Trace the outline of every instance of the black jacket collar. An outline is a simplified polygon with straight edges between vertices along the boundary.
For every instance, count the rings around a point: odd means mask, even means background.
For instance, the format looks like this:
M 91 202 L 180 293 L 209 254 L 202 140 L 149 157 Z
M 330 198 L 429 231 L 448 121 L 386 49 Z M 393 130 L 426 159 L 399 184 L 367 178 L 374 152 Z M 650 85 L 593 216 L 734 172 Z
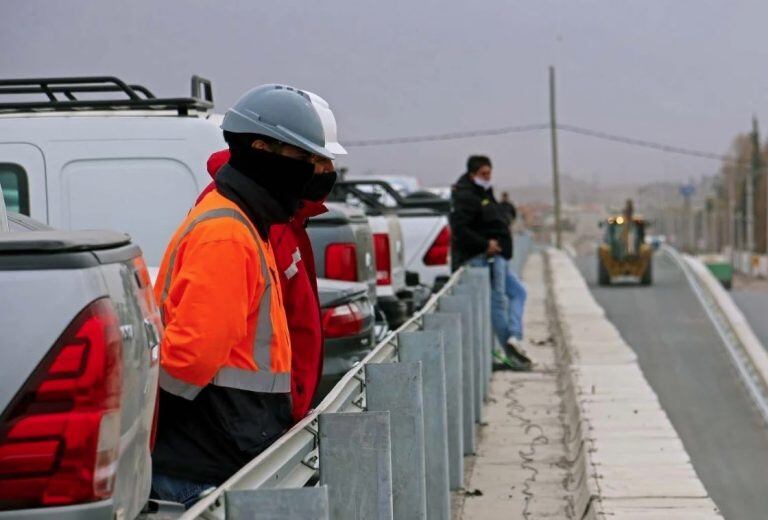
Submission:
M 289 217 L 275 199 L 259 184 L 227 163 L 223 165 L 216 175 L 215 180 L 217 191 L 230 200 L 237 204 L 240 209 L 246 214 L 256 228 L 263 239 L 267 241 L 270 224 L 289 221 Z
M 462 175 L 457 181 L 455 185 L 457 189 L 465 190 L 469 190 L 473 193 L 480 197 L 484 197 L 489 195 L 493 198 L 493 188 L 485 189 L 474 182 L 470 177 L 468 172 Z

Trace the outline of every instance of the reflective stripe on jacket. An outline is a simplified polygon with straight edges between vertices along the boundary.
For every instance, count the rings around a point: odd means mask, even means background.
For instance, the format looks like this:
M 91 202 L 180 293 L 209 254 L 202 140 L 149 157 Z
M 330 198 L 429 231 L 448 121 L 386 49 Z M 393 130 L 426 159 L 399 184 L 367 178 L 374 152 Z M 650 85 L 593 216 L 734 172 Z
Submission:
M 161 362 L 160 385 L 164 390 L 187 399 L 192 399 L 208 384 L 263 393 L 290 393 L 290 343 L 274 256 L 268 242 L 262 239 L 238 205 L 213 190 L 188 215 L 172 239 L 161 264 L 155 289 L 165 327 L 165 333 L 161 346 Z
M 292 357 L 291 362 L 291 399 L 294 419 L 297 423 L 308 413 L 321 379 L 323 366 L 323 335 L 316 282 L 317 278 L 311 244 L 305 228 L 307 219 L 328 211 L 321 202 L 303 201 L 302 207 L 289 223 L 273 224 L 270 228 L 269 240 L 273 250 L 279 274 L 290 337 Z M 227 148 L 212 154 L 207 163 L 208 173 L 214 178 L 219 169 L 230 160 L 230 153 Z M 201 193 L 195 204 L 200 203 L 208 193 L 215 190 L 215 183 L 211 182 Z

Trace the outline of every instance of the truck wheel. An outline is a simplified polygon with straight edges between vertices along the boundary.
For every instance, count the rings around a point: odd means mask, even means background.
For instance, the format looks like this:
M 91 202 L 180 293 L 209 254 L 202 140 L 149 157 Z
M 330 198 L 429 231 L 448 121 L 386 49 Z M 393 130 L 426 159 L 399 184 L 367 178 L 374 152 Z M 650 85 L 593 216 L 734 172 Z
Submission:
M 598 284 L 601 286 L 606 286 L 610 285 L 610 276 L 606 267 L 603 261 L 598 256 Z
M 647 267 L 641 278 L 641 285 L 647 286 L 652 285 L 652 269 L 653 263 L 650 259 Z

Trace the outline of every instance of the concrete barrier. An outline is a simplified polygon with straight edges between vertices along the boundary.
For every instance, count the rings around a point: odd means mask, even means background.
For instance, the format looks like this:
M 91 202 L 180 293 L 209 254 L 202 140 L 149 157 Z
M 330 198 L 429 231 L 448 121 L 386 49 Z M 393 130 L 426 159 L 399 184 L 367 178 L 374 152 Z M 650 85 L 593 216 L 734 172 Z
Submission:
M 665 248 L 664 252 L 674 260 L 685 274 L 695 294 L 708 314 L 728 351 L 732 361 L 764 421 L 768 426 L 768 352 L 755 334 L 746 318 L 728 293 L 699 258 L 682 254 L 671 248 Z
M 768 278 L 768 255 L 762 255 L 746 252 L 748 251 L 734 251 L 732 254 L 733 267 L 738 272 L 750 276 L 761 278 Z
M 550 305 L 553 314 L 554 332 L 559 347 L 558 358 L 561 370 L 558 382 L 562 391 L 566 449 L 571 471 L 565 487 L 572 493 L 572 517 L 577 519 L 634 518 L 722 518 L 694 471 L 684 447 L 652 389 L 643 376 L 635 355 L 592 296 L 586 283 L 568 254 L 549 248 L 546 252 Z

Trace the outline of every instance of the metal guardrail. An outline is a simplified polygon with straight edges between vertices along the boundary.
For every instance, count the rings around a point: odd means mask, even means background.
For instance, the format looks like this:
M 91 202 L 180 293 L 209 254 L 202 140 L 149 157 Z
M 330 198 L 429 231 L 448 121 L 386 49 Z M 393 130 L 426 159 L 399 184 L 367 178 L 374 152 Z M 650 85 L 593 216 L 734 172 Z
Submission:
M 514 253 L 513 257 L 510 261 L 510 268 L 521 278 L 523 268 L 528 257 L 534 246 L 532 235 L 528 232 L 522 232 L 514 236 Z
M 461 336 L 451 339 L 456 348 L 452 364 L 454 372 L 449 371 L 447 342 L 445 348 L 446 363 L 441 378 L 445 380 L 444 399 L 450 399 L 454 406 L 463 409 L 463 413 L 452 412 L 452 439 L 449 443 L 452 451 L 450 457 L 451 489 L 461 487 L 463 468 L 462 456 L 474 451 L 474 425 L 480 421 L 483 398 L 487 396 L 491 371 L 491 357 L 490 346 L 493 342 L 490 324 L 490 290 L 488 272 L 482 268 L 462 268 L 453 274 L 441 290 L 431 296 L 425 305 L 400 327 L 386 335 L 359 364 L 345 374 L 317 407 L 305 418 L 294 426 L 266 450 L 186 512 L 181 518 L 185 520 L 202 519 L 224 519 L 232 504 L 226 504 L 227 498 L 234 491 L 300 488 L 317 485 L 320 478 L 320 455 L 319 444 L 321 415 L 343 412 L 369 412 L 367 399 L 373 399 L 373 395 L 367 397 L 366 374 L 371 365 L 398 361 L 401 335 L 434 327 L 435 323 L 425 325 L 425 316 L 438 312 L 461 318 L 462 326 L 455 325 Z M 532 238 L 527 233 L 515 236 L 515 256 L 509 268 L 519 274 L 533 246 Z M 461 344 L 470 346 L 462 349 Z
M 365 365 L 371 363 L 382 363 L 396 360 L 399 333 L 420 330 L 424 316 L 435 311 L 440 297 L 450 292 L 465 272 L 463 268 L 455 272 L 441 290 L 430 297 L 427 303 L 397 330 L 391 332 L 355 367 L 344 375 L 312 413 L 295 425 L 272 445 L 180 517 L 184 520 L 201 519 L 224 519 L 224 495 L 227 491 L 278 488 L 293 488 L 302 487 L 317 479 L 319 471 L 318 434 L 318 421 L 321 413 L 333 412 L 360 412 L 365 410 Z

